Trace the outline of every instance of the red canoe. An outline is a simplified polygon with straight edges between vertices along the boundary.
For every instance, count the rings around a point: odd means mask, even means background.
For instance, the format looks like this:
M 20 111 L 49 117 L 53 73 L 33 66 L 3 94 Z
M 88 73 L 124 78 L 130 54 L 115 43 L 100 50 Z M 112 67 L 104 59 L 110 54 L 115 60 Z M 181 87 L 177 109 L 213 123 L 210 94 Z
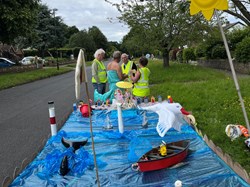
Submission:
M 142 172 L 157 170 L 173 166 L 174 165 L 179 163 L 185 159 L 188 153 L 188 149 L 190 142 L 189 140 L 181 140 L 183 141 L 174 142 L 167 144 L 166 143 L 167 149 L 167 155 L 165 156 L 160 155 L 159 151 L 160 147 L 161 146 L 154 148 L 145 154 L 139 159 L 137 163 L 132 166 L 133 168 Z

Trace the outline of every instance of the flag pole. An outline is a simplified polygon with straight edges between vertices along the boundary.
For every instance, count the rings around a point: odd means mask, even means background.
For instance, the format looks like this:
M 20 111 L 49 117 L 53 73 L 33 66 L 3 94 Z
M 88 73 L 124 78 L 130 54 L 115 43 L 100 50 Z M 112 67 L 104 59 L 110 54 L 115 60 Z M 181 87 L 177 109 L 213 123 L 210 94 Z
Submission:
M 232 60 L 230 51 L 228 45 L 227 40 L 224 33 L 221 23 L 219 15 L 217 10 L 215 10 L 215 12 L 217 19 L 218 24 L 223 40 L 226 51 L 228 58 L 231 70 L 233 77 L 233 78 L 238 95 L 240 102 L 243 113 L 248 130 L 249 133 L 250 131 L 250 129 L 248 117 L 246 112 L 244 102 L 241 94 L 240 89 L 237 78 L 234 67 Z
M 93 133 L 92 120 L 90 106 L 90 100 L 88 86 L 87 76 L 85 62 L 84 53 L 82 49 L 80 49 L 78 56 L 75 73 L 75 89 L 76 99 L 77 101 L 80 97 L 80 84 L 83 82 L 85 82 L 85 86 L 87 97 L 88 108 L 90 125 L 90 131 L 92 143 L 92 147 L 94 160 L 94 164 L 96 169 L 96 178 L 98 187 L 100 187 L 100 182 L 98 172 L 98 167 L 96 157 L 94 142 Z
M 94 162 L 96 170 L 96 175 L 98 187 L 100 187 L 100 183 L 98 171 L 98 167 L 96 159 L 96 156 L 94 142 L 93 133 L 92 120 L 90 108 L 90 99 L 89 95 L 88 86 L 87 82 L 85 82 L 85 86 L 87 95 L 88 103 L 88 109 L 90 116 L 89 115 L 90 125 L 91 138 L 92 142 L 92 147 L 94 159 Z

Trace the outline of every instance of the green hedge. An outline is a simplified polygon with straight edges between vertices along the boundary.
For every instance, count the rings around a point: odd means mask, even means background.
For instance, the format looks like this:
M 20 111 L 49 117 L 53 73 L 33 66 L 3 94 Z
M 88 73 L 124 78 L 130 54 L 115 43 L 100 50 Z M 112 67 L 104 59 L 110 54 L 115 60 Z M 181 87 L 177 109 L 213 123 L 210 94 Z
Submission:
M 214 46 L 212 49 L 211 55 L 212 59 L 226 59 L 227 57 L 226 51 L 224 46 L 217 44 L 219 45 Z
M 177 60 L 179 63 L 183 63 L 183 50 L 179 50 L 176 54 Z
M 245 37 L 247 38 L 244 38 L 241 42 L 236 45 L 235 56 L 235 58 L 237 62 L 248 63 L 250 62 L 250 37 Z
M 195 49 L 193 48 L 186 48 L 185 50 L 184 48 L 183 55 L 183 59 L 188 63 L 189 60 L 196 60 L 195 51 L 194 53 Z
M 85 54 L 85 60 L 88 61 L 92 61 L 94 58 L 94 52 L 89 52 L 84 49 L 80 47 L 76 47 L 74 48 L 51 48 L 45 51 L 44 50 L 44 55 L 41 54 L 43 54 L 42 51 L 36 50 L 24 50 L 24 56 L 37 56 L 41 57 L 45 56 L 43 57 L 47 59 L 52 56 L 51 55 L 55 58 L 57 58 L 57 55 L 59 56 L 58 57 L 67 58 L 69 59 L 71 55 L 72 54 L 73 54 L 75 59 L 77 58 L 79 53 L 80 49 L 83 49 Z M 62 53 L 62 57 L 61 55 Z M 58 54 L 57 53 L 58 51 Z
M 236 45 L 244 39 L 244 38 L 249 37 L 250 37 L 250 27 L 247 27 L 243 29 L 236 29 L 229 33 L 227 39 L 228 39 L 228 43 L 231 51 L 234 51 L 236 49 Z
M 200 45 L 196 47 L 194 52 L 195 52 L 196 59 L 197 58 L 201 58 L 207 56 L 205 55 L 206 53 L 204 46 Z
M 35 55 L 40 56 L 38 54 L 38 50 L 34 49 L 32 50 L 23 50 L 25 58 L 27 56 L 37 56 Z

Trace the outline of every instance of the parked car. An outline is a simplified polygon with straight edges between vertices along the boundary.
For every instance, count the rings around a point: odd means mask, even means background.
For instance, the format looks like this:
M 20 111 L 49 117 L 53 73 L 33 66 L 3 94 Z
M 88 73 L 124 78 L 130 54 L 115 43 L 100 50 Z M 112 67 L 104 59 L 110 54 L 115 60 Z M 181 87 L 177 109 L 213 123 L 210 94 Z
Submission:
M 15 65 L 16 63 L 9 60 L 10 59 L 4 58 L 1 57 L 0 60 L 0 67 L 9 67 Z
M 19 62 L 23 65 L 27 65 L 35 63 L 34 62 L 35 57 L 31 56 L 26 56 L 28 57 L 25 57 Z
M 25 57 L 19 62 L 24 65 L 35 64 L 35 57 L 33 56 L 28 56 L 26 57 Z M 37 57 L 38 61 L 38 63 L 44 64 L 45 62 L 45 60 L 40 57 Z

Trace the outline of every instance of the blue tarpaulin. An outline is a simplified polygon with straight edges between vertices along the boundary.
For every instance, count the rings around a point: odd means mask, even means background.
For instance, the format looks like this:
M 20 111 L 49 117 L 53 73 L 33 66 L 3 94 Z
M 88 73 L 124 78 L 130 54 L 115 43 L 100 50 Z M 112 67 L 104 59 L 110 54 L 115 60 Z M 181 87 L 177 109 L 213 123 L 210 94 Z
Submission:
M 122 113 L 125 133 L 119 134 L 118 127 L 117 111 L 97 110 L 93 110 L 92 120 L 96 157 L 98 168 L 99 180 L 101 186 L 156 186 L 161 187 L 174 186 L 175 181 L 180 180 L 183 186 L 193 187 L 218 186 L 233 187 L 250 186 L 241 178 L 212 151 L 198 134 L 187 124 L 183 124 L 180 132 L 170 129 L 163 138 L 159 136 L 155 128 L 158 120 L 158 115 L 153 112 L 146 112 L 146 117 L 148 121 L 148 128 L 142 127 L 143 119 L 143 111 L 135 109 L 131 110 L 123 110 Z M 88 186 L 97 186 L 96 173 L 94 165 L 89 118 L 85 118 L 81 116 L 80 112 L 74 111 L 70 116 L 58 134 L 48 140 L 44 148 L 40 153 L 11 184 L 10 186 L 71 186 L 77 187 Z M 191 141 L 188 155 L 184 161 L 174 167 L 164 169 L 156 171 L 146 172 L 135 171 L 130 167 L 141 156 L 153 147 L 158 146 L 163 139 L 166 143 L 188 139 Z M 61 141 L 62 137 L 74 141 L 78 141 L 88 138 L 88 143 L 74 152 L 72 148 L 65 148 Z M 64 176 L 60 176 L 60 166 L 62 159 L 66 154 L 68 157 L 70 171 Z M 113 129 L 107 129 L 108 124 L 113 126 Z

